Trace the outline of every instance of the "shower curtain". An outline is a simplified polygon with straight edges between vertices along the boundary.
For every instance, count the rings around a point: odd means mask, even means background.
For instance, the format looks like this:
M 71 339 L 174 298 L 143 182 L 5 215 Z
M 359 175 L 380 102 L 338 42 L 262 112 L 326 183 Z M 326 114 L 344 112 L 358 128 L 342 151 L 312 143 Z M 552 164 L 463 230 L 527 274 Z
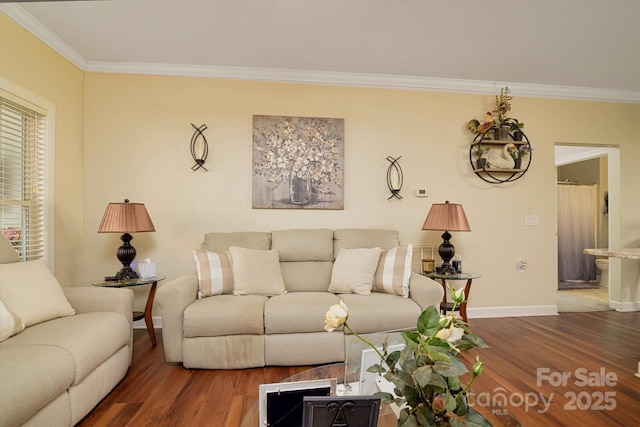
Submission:
M 591 281 L 596 279 L 596 269 L 593 257 L 583 254 L 583 248 L 595 248 L 596 226 L 596 185 L 577 185 L 557 184 L 558 226 L 558 281 L 574 280 L 579 281 Z

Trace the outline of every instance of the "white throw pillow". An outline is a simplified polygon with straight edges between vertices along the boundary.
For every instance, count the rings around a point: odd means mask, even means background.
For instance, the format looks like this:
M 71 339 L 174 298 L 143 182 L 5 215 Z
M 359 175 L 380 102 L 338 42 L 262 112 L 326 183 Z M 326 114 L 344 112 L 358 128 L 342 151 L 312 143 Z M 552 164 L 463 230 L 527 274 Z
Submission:
M 75 311 L 67 300 L 61 287 L 57 280 L 50 271 L 43 260 L 36 260 L 6 264 L 0 264 L 0 298 L 18 317 L 22 319 L 27 327 L 46 321 L 65 316 L 74 315 Z
M 330 285 L 328 291 L 334 293 L 354 293 L 362 295 L 370 295 L 373 283 L 374 275 L 380 258 L 381 248 L 366 248 L 350 249 L 342 248 L 338 254 L 333 266 Z
M 17 334 L 25 329 L 25 325 L 23 321 L 14 313 L 8 309 L 4 303 L 0 299 L 0 342 L 5 340 L 12 336 Z
M 202 249 L 195 249 L 193 253 L 196 264 L 196 269 L 198 280 L 198 298 L 203 298 L 215 295 L 226 294 L 232 294 L 234 289 L 234 279 L 231 259 L 228 252 L 213 252 Z
M 410 245 L 393 248 L 381 253 L 374 279 L 374 291 L 398 295 L 405 297 L 409 297 L 409 282 L 411 274 L 411 268 L 413 249 L 411 243 Z
M 233 246 L 228 249 L 231 255 L 234 278 L 234 295 L 256 295 L 273 296 L 286 293 L 286 290 L 280 267 L 279 258 L 279 254 L 277 250 L 260 250 L 250 249 Z

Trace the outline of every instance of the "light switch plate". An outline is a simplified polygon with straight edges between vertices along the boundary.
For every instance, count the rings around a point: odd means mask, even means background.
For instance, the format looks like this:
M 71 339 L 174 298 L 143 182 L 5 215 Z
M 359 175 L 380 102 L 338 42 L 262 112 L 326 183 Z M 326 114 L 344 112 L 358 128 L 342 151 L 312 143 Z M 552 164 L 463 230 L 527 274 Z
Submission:
M 539 224 L 538 219 L 538 215 L 525 215 L 524 222 L 525 225 L 528 226 L 536 226 Z

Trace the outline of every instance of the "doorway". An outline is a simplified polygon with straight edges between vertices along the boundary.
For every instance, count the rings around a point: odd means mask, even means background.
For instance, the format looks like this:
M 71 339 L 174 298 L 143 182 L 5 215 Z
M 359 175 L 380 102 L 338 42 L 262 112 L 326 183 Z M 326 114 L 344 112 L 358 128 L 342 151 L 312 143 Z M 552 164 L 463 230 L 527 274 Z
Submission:
M 558 185 L 557 196 L 567 193 L 586 194 L 593 192 L 596 204 L 580 208 L 583 215 L 589 217 L 593 224 L 593 228 L 589 230 L 593 236 L 591 242 L 583 245 L 594 247 L 617 247 L 619 240 L 619 211 L 617 207 L 612 210 L 608 200 L 619 201 L 618 195 L 620 186 L 619 171 L 619 152 L 616 147 L 604 146 L 581 146 L 573 144 L 556 144 L 556 166 L 558 182 L 564 181 L 565 185 Z M 566 259 L 562 258 L 563 252 L 568 244 L 560 241 L 563 235 L 561 228 L 561 218 L 558 217 L 558 283 L 567 279 L 566 268 L 570 270 L 577 266 L 587 272 L 578 274 L 577 281 L 566 283 L 557 294 L 558 312 L 573 312 L 610 310 L 612 306 L 612 294 L 616 294 L 615 286 L 620 287 L 619 281 L 609 280 L 619 274 L 615 266 L 602 273 L 607 277 L 593 277 L 594 270 L 599 275 L 601 270 L 595 268 L 595 258 L 577 255 L 579 259 L 572 265 L 566 266 Z M 557 201 L 556 207 L 558 215 L 562 215 L 560 201 Z M 599 282 L 608 283 L 610 287 L 600 287 Z M 575 208 L 577 198 L 571 204 Z M 571 236 L 572 241 L 576 241 L 576 236 Z

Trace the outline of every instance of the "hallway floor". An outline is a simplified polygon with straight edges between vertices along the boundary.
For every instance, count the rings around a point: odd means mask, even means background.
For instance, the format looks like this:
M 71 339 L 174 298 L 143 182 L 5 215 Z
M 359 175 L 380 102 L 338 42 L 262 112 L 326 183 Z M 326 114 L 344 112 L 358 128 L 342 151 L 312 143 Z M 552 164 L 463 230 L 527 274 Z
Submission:
M 558 309 L 559 313 L 578 312 L 608 311 L 613 309 L 609 307 L 608 300 L 608 288 L 601 287 L 596 289 L 581 289 L 561 290 L 557 291 L 557 301 Z

